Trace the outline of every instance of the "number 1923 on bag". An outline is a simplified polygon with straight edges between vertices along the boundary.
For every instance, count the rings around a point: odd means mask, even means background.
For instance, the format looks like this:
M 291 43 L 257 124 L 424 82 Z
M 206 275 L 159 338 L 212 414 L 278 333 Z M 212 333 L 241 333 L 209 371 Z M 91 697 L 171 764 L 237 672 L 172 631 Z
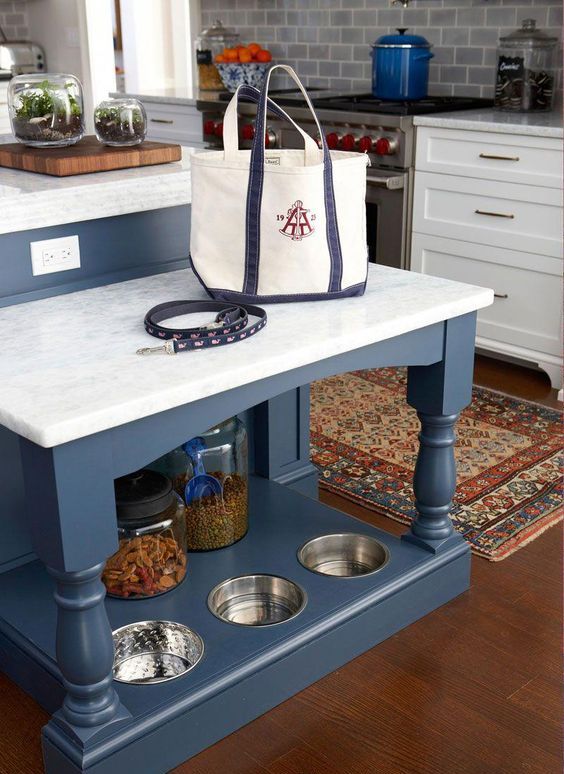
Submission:
M 190 252 L 194 271 L 210 295 L 219 300 L 246 302 L 276 302 L 338 298 L 364 294 L 368 263 L 367 257 L 365 207 L 367 156 L 345 151 L 329 151 L 309 97 L 293 69 L 286 65 L 276 65 L 268 72 L 262 92 L 247 86 L 239 87 L 228 105 L 224 119 L 224 151 L 201 151 L 192 157 L 192 215 Z M 314 117 L 322 143 L 322 148 L 267 96 L 272 71 L 283 69 L 294 79 Z M 302 138 L 303 149 L 264 149 L 267 109 L 290 123 Z M 243 98 L 257 103 L 256 131 L 251 150 L 239 150 L 238 143 L 237 104 Z

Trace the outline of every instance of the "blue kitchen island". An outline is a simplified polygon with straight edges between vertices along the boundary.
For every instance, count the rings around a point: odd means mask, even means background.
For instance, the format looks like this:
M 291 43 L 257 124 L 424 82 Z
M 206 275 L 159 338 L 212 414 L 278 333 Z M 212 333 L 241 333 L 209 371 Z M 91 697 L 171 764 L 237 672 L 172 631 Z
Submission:
M 458 414 L 471 400 L 476 311 L 492 303 L 493 291 L 418 274 L 372 265 L 365 295 L 361 298 L 269 306 L 269 325 L 254 338 L 222 349 L 168 356 L 138 357 L 136 349 L 154 343 L 143 331 L 143 316 L 151 306 L 172 299 L 205 297 L 190 270 L 179 270 L 0 309 L 0 425 L 18 441 L 24 483 L 21 519 L 28 525 L 37 558 L 0 573 L 0 667 L 53 714 L 42 735 L 47 774 L 112 774 L 126 770 L 155 774 L 170 769 L 468 588 L 470 563 L 469 547 L 454 531 L 448 514 L 455 487 L 454 428 Z M 113 479 L 141 467 L 227 417 L 246 413 L 252 449 L 249 532 L 239 543 L 219 551 L 189 555 L 187 580 L 165 596 L 143 600 L 106 599 L 100 576 L 106 559 L 118 548 Z M 421 422 L 420 449 L 413 479 L 418 518 L 400 539 L 318 503 L 293 472 L 307 442 L 305 395 L 299 388 L 318 378 L 353 369 L 408 365 L 408 401 L 417 411 Z M 205 642 L 204 658 L 186 676 L 155 685 L 126 685 L 112 680 L 112 630 L 131 622 L 153 619 L 175 621 L 195 629 Z M 215 617 L 206 606 L 208 593 L 219 581 L 246 573 L 278 574 L 299 584 L 308 597 L 303 612 L 285 623 L 263 627 L 234 626 Z M 343 531 L 376 536 L 389 551 L 389 561 L 378 573 L 354 578 L 327 577 L 310 572 L 297 561 L 296 551 L 309 538 Z

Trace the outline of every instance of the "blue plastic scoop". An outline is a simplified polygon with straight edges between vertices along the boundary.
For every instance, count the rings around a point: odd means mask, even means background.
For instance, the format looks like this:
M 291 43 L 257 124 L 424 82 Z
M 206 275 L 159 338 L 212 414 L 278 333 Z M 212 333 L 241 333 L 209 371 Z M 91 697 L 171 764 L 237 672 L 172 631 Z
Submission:
M 188 505 L 195 500 L 214 495 L 222 495 L 222 486 L 219 480 L 213 476 L 206 473 L 202 459 L 202 452 L 207 448 L 202 437 L 194 437 L 183 445 L 183 449 L 189 457 L 193 465 L 194 475 L 185 488 L 185 500 Z

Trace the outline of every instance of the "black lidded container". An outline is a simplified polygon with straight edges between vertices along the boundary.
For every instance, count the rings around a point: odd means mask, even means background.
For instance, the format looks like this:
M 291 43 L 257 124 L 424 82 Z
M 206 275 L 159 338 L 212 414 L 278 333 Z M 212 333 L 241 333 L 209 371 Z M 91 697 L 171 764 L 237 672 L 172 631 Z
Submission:
M 109 595 L 127 599 L 144 598 L 161 594 L 173 589 L 184 579 L 186 572 L 186 516 L 183 502 L 173 489 L 171 480 L 161 473 L 146 468 L 114 480 L 115 489 L 119 550 L 107 561 L 102 577 Z

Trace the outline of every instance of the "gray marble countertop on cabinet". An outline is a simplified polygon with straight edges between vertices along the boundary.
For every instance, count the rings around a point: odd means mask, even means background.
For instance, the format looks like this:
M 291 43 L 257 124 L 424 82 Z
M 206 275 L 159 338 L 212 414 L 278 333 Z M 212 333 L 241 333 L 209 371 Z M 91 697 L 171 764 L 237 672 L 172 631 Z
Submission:
M 214 351 L 142 358 L 134 350 L 152 340 L 143 332 L 142 316 L 151 305 L 175 297 L 202 297 L 190 272 L 179 271 L 0 310 L 0 423 L 18 436 L 25 487 L 24 508 L 38 560 L 0 573 L 0 667 L 54 715 L 42 731 L 46 774 L 109 774 L 128 769 L 144 774 L 168 770 L 469 588 L 470 552 L 464 540 L 454 532 L 449 513 L 455 488 L 454 427 L 458 414 L 471 400 L 476 311 L 492 302 L 493 291 L 381 266 L 371 266 L 366 294 L 361 298 L 269 306 L 267 329 L 248 341 Z M 246 411 L 250 414 L 251 471 L 249 532 L 241 541 L 221 551 L 190 554 L 187 580 L 165 596 L 135 601 L 107 599 L 100 578 L 106 560 L 118 548 L 113 479 L 139 468 L 225 418 Z M 285 400 L 315 379 L 356 369 L 408 365 L 407 402 L 417 410 L 422 430 L 414 480 L 416 516 L 400 539 L 318 503 L 288 483 L 283 457 L 296 447 L 295 399 Z M 160 619 L 191 625 L 205 640 L 205 658 L 185 677 L 151 686 L 125 685 L 112 681 L 112 630 L 135 620 Z M 206 595 L 219 580 L 251 572 L 263 572 L 291 578 L 305 590 L 308 603 L 298 616 L 278 626 L 238 627 L 218 620 L 206 607 Z M 376 537 L 388 549 L 390 561 L 376 573 L 349 580 L 309 573 L 296 559 L 296 550 L 306 539 L 326 533 L 358 532 Z M 298 431 L 304 456 L 308 449 L 307 410 Z
M 194 148 L 184 147 L 182 161 L 173 163 L 66 177 L 62 178 L 0 167 L 0 235 L 20 231 L 43 228 L 68 223 L 91 220 L 190 204 L 191 198 L 190 156 L 194 152 Z M 0 135 L 0 143 L 15 142 L 12 135 Z
M 528 135 L 538 137 L 563 138 L 563 127 L 562 114 L 560 110 L 554 110 L 549 112 L 527 113 L 519 113 L 492 109 L 484 110 L 474 110 L 414 116 L 414 125 L 419 126 L 437 126 L 436 127 Z
M 195 106 L 201 92 L 195 92 L 191 89 L 176 87 L 168 87 L 170 88 L 152 89 L 147 93 L 140 94 L 135 92 L 113 92 L 109 94 L 111 98 L 133 97 L 143 102 L 159 104 L 163 104 L 189 106 Z M 219 92 L 202 92 L 209 94 L 217 95 Z

